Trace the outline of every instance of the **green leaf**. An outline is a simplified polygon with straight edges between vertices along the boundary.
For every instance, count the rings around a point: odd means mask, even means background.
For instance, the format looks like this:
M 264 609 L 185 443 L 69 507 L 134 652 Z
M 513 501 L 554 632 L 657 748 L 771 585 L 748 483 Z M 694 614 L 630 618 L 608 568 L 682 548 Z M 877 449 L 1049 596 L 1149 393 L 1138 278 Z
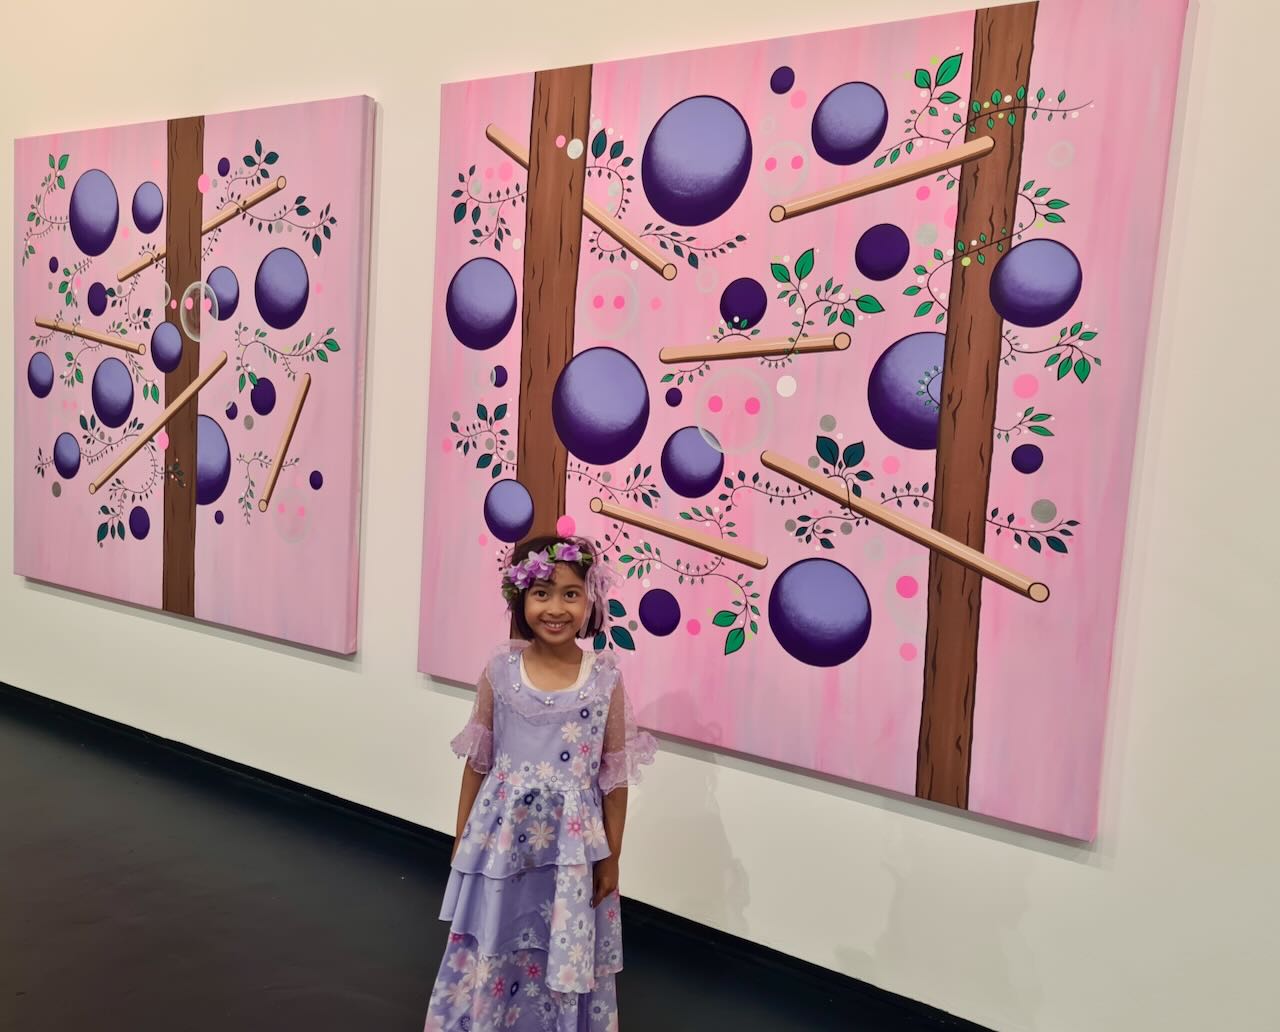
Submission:
M 1082 321 L 1077 321 L 1070 327 L 1069 332 L 1072 335 L 1079 334 L 1083 326 Z
M 837 465 L 840 458 L 840 452 L 837 443 L 831 438 L 821 435 L 816 438 L 815 447 L 822 460 L 831 466 Z
M 75 378 L 78 383 L 84 383 L 84 377 L 83 372 L 81 368 L 77 367 L 75 371 Z
M 940 64 L 936 74 L 935 83 L 940 86 L 945 85 L 953 80 L 959 72 L 962 62 L 962 54 L 953 54 L 947 58 Z
M 476 410 L 478 419 L 483 422 L 489 422 L 489 417 L 487 408 L 483 403 L 478 403 Z
M 945 104 L 951 104 L 961 99 L 958 95 L 950 91 L 946 91 L 938 97 L 939 102 Z
M 856 300 L 856 305 L 859 311 L 868 314 L 875 314 L 885 311 L 880 302 L 873 296 L 868 294 L 860 296 Z
M 913 285 L 906 288 L 903 292 L 905 296 L 914 296 L 920 293 L 924 289 L 918 285 Z
M 1086 331 L 1080 335 L 1080 340 L 1085 341 L 1090 341 L 1097 337 L 1097 332 L 1093 331 Z
M 96 537 L 98 542 L 101 543 L 107 536 L 109 529 L 108 523 L 104 522 L 99 525 Z
M 321 348 L 320 350 L 315 351 L 316 359 L 324 363 L 328 362 L 327 352 Z
M 604 130 L 599 130 L 592 140 L 591 149 L 593 156 L 597 158 L 601 157 L 604 153 L 607 146 L 607 138 Z
M 1062 90 L 1058 95 L 1057 99 L 1060 104 L 1065 100 L 1066 95 L 1067 95 L 1065 90 Z
M 1067 544 L 1059 537 L 1052 535 L 1047 535 L 1045 540 L 1050 549 L 1061 554 L 1068 554 L 1068 549 Z
M 943 252 L 939 249 L 935 249 L 933 252 L 933 257 L 939 261 L 943 260 L 944 256 Z
M 481 469 L 486 469 L 493 461 L 495 455 L 491 452 L 485 452 L 477 459 L 476 468 Z
M 790 273 L 786 266 L 779 263 L 771 263 L 770 267 L 772 275 L 777 282 L 785 284 L 790 284 Z
M 853 312 L 845 307 L 840 313 L 840 320 L 842 323 L 851 327 L 855 325 L 855 318 Z
M 322 248 L 322 241 L 319 235 L 312 236 L 312 247 L 314 252 L 317 256 L 320 255 Z
M 884 164 L 888 156 L 882 155 L 873 163 L 873 168 L 877 168 Z
M 994 90 L 991 96 L 991 104 L 1000 104 L 1001 94 L 999 90 Z
M 915 70 L 914 78 L 914 82 L 917 87 L 923 90 L 929 90 L 932 84 L 930 75 L 927 69 L 919 68 Z
M 611 616 L 616 619 L 626 617 L 626 611 L 622 603 L 615 599 L 610 599 L 608 606 Z
M 244 373 L 241 373 L 239 377 L 238 386 L 238 390 L 242 393 L 244 389 L 246 384 L 246 377 Z
M 264 162 L 269 165 L 276 163 L 278 159 L 278 154 L 273 151 L 266 154 Z
M 1039 553 L 1042 551 L 1041 543 L 1038 537 L 1030 536 L 1028 539 L 1028 544 L 1032 551 Z
M 896 162 L 901 152 L 900 148 L 894 148 L 890 154 L 889 159 L 890 163 Z
M 1048 437 L 1054 436 L 1053 432 L 1047 427 L 1040 425 L 1033 425 L 1027 428 L 1031 433 L 1039 436 Z
M 737 614 L 733 612 L 725 610 L 721 610 L 714 615 L 713 622 L 717 627 L 728 627 L 733 625 L 737 619 Z
M 466 202 L 461 202 L 455 206 L 453 214 L 453 222 L 456 224 L 462 221 L 466 216 L 468 206 Z M 299 215 L 304 213 L 299 208 Z
M 492 418 L 495 423 L 505 418 L 508 410 L 508 406 L 506 403 L 502 403 L 494 410 Z
M 914 314 L 916 318 L 927 314 L 932 309 L 934 302 L 931 300 L 922 303 L 916 310 Z
M 861 441 L 850 445 L 845 448 L 842 456 L 843 462 L 846 467 L 854 467 L 860 464 L 863 460 L 865 456 L 865 446 Z
M 663 376 L 660 381 L 662 383 L 668 383 L 675 379 L 675 374 L 669 373 Z
M 55 158 L 51 153 L 48 157 L 49 166 L 51 169 L 55 168 Z
M 623 141 L 616 141 L 610 148 L 610 158 L 615 160 L 622 156 L 624 148 Z
M 245 155 L 243 159 L 243 163 L 248 167 L 253 167 L 257 164 L 255 158 L 250 155 Z
M 340 346 L 336 340 L 329 338 L 323 342 L 324 346 L 328 351 L 337 353 L 340 349 Z
M 1083 384 L 1089 377 L 1091 370 L 1091 365 L 1088 359 L 1081 357 L 1076 362 L 1073 368 L 1076 378 Z
M 1035 191 L 1034 197 L 1039 198 L 1045 196 L 1049 192 L 1050 188 L 1048 187 L 1041 187 Z
M 1070 354 L 1063 356 L 1059 364 L 1057 374 L 1057 379 L 1060 380 L 1064 378 L 1072 371 L 1072 362 Z
M 797 280 L 802 281 L 808 277 L 812 270 L 814 265 L 814 253 L 813 249 L 808 249 L 800 256 L 795 265 L 795 272 Z
M 926 275 L 928 270 L 922 265 L 918 265 L 913 268 L 914 273 L 917 275 Z
M 300 216 L 305 216 L 310 214 L 311 210 L 307 205 L 301 205 L 296 208 L 296 213 Z M 464 201 L 460 206 L 465 214 L 466 204 Z M 462 192 L 460 191 L 455 191 L 455 196 L 461 196 Z M 460 221 L 455 212 L 455 222 Z
M 610 627 L 610 635 L 617 646 L 625 650 L 634 651 L 635 647 L 634 640 L 630 633 L 626 628 L 618 626 Z
M 855 475 L 856 479 L 865 483 L 875 478 L 869 471 L 863 470 L 859 470 Z
M 1065 221 L 1064 217 L 1059 214 L 1052 212 L 1047 212 L 1042 216 L 1046 222 L 1053 223 L 1062 223 Z
M 251 386 L 255 387 L 258 385 L 259 379 L 254 372 L 250 371 L 248 374 L 249 381 Z
M 1053 209 L 1060 209 L 1069 206 L 1069 202 L 1056 198 L 1047 201 L 1047 207 Z
M 69 285 L 69 281 L 63 280 L 59 285 L 59 293 L 65 293 Z
M 471 218 L 473 225 L 478 224 L 480 219 L 481 211 L 479 204 L 472 209 Z

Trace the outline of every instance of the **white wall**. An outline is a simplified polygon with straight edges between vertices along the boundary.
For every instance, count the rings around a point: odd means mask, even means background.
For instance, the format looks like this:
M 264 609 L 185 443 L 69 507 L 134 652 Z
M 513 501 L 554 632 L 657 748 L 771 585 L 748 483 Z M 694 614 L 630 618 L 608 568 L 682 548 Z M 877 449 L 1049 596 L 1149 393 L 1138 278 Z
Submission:
M 1273 1029 L 1278 1007 L 1267 1002 L 1280 945 L 1274 859 L 1277 849 L 1274 761 L 1280 678 L 1263 668 L 1264 643 L 1273 648 L 1280 566 L 1272 522 L 1280 502 L 1270 413 L 1276 382 L 1274 211 L 1276 7 L 1242 0 L 1206 0 L 1193 10 L 1183 71 L 1146 394 L 1142 414 L 1097 847 L 1060 844 L 956 814 L 669 742 L 634 803 L 622 884 L 632 896 L 1004 1030 Z M 317 5 L 303 0 L 99 3 L 6 1 L 0 35 L 0 138 L 366 92 L 380 101 L 360 656 L 348 662 L 0 576 L 0 679 L 436 828 L 451 828 L 458 768 L 446 741 L 468 711 L 466 694 L 415 675 L 428 346 L 427 313 L 413 305 L 431 279 L 439 82 L 767 37 L 963 8 L 950 0 L 808 0 L 804 3 L 656 0 L 625 6 L 570 0 L 425 8 L 414 2 Z M 0 575 L 11 571 L 12 453 L 0 446 Z M 11 426 L 12 361 L 0 360 L 0 428 Z M 0 194 L 8 211 L 13 169 L 0 162 Z M 0 290 L 0 326 L 12 326 L 10 292 Z M 10 282 L 14 248 L 0 248 L 2 281 Z

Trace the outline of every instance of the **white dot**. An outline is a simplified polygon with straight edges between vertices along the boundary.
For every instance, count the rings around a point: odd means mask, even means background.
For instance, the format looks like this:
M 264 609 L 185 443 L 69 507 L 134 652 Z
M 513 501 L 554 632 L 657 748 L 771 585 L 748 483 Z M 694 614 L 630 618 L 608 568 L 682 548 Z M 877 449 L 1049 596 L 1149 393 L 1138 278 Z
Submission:
M 512 246 L 514 250 L 520 250 L 522 246 L 522 238 L 514 238 L 512 242 Z
M 862 321 L 865 319 L 865 315 L 859 313 L 858 317 L 858 321 Z
M 836 438 L 838 440 L 843 440 L 843 433 L 837 433 Z
M 598 131 L 602 124 L 601 118 L 593 117 L 590 123 L 590 127 L 592 131 Z
M 576 138 L 571 140 L 567 146 L 566 151 L 569 158 L 575 160 L 584 154 L 584 144 L 582 140 Z
M 646 578 L 642 581 L 642 586 L 646 589 L 650 588 L 651 583 L 650 579 Z
M 614 135 L 615 130 L 611 127 L 606 130 L 607 135 L 611 136 Z
M 974 238 L 971 242 L 971 247 L 976 247 L 978 243 L 979 242 L 975 239 Z
M 948 257 L 952 257 L 954 254 L 954 249 L 948 249 L 946 253 Z
M 1071 116 L 1074 120 L 1074 118 L 1078 118 L 1080 112 L 1076 111 L 1071 113 Z
M 630 269 L 634 270 L 638 269 L 639 264 L 638 261 L 633 260 L 630 264 Z
M 1012 95 L 1005 95 L 1003 99 L 1005 103 L 1009 103 L 1012 99 Z
M 923 284 L 926 279 L 922 276 L 918 276 L 916 279 L 917 284 Z
M 785 255 L 781 258 L 783 262 L 790 262 L 790 260 L 789 255 Z
M 780 396 L 786 398 L 792 397 L 796 391 L 797 385 L 793 376 L 785 375 L 778 380 L 776 389 Z

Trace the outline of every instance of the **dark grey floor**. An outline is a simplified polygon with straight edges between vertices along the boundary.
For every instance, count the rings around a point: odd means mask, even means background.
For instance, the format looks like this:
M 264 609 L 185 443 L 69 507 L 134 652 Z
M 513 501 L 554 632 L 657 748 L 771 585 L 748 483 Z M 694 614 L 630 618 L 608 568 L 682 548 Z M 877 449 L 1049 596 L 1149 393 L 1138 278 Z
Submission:
M 448 868 L 444 842 L 371 820 L 274 785 L 49 709 L 0 685 L 0 1027 L 4 1032 L 272 1030 L 367 1032 L 420 1029 L 446 928 L 436 918 Z M 630 1032 L 880 1030 L 977 1028 L 846 980 L 820 980 L 767 954 L 741 956 L 745 943 L 665 925 L 662 913 L 624 903 L 627 968 L 618 981 L 622 1023 Z

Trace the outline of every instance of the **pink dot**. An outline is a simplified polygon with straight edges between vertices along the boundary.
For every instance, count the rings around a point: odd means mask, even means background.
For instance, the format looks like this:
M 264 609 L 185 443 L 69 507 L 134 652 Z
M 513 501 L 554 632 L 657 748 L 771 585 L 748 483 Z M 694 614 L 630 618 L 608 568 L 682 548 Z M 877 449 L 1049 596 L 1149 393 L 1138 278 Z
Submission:
M 482 547 L 486 546 L 488 542 L 488 538 L 487 535 L 482 533 L 478 537 L 478 544 Z
M 925 200 L 930 196 L 931 192 L 929 186 L 920 186 L 916 192 L 916 198 L 922 201 Z
M 282 502 L 278 504 L 277 514 L 284 515 L 286 511 L 286 505 Z
M 74 280 L 74 284 L 76 289 L 81 289 L 82 285 L 82 277 L 76 276 Z
M 1014 383 L 1014 390 L 1016 395 L 1021 398 L 1028 399 L 1034 397 L 1038 391 L 1038 378 L 1031 374 L 1023 374 L 1016 379 Z
M 300 519 L 305 516 L 305 507 L 300 505 L 297 509 L 297 515 Z
M 185 309 L 189 311 L 193 310 L 194 304 L 194 299 L 190 297 L 185 298 L 183 303 Z
M 723 407 L 723 399 L 718 395 L 713 395 L 708 400 L 708 408 L 711 412 L 716 413 L 720 412 Z
M 178 304 L 176 299 L 172 299 L 169 304 L 169 307 L 174 310 L 176 310 Z
M 556 528 L 557 533 L 561 536 L 571 536 L 575 534 L 576 530 L 576 521 L 572 516 L 565 514 L 560 517 L 557 521 Z
M 620 310 L 625 307 L 625 298 L 621 295 L 615 295 L 613 302 L 613 307 L 618 310 Z
M 484 175 L 486 179 L 492 179 L 495 173 L 493 167 L 486 167 Z
M 918 653 L 916 647 L 909 643 L 904 643 L 900 648 L 899 653 L 902 659 L 909 662 L 914 660 Z
M 764 164 L 765 171 L 771 172 L 775 170 L 777 166 L 777 162 L 776 158 L 771 156 L 772 157 L 767 158 Z
M 748 414 L 755 415 L 759 413 L 761 406 L 759 399 L 756 397 L 749 397 L 745 403 L 745 409 Z
M 129 234 L 129 230 L 128 227 L 122 227 L 122 238 L 128 238 Z
M 169 436 L 166 430 L 162 430 L 158 432 L 155 438 L 155 441 L 158 448 L 163 451 L 167 450 L 169 443 Z
M 206 193 L 210 188 L 210 177 L 206 174 L 201 174 L 198 178 L 197 183 L 198 189 L 201 194 Z
M 662 300 L 658 297 L 653 297 L 650 303 L 652 310 L 659 310 L 662 306 Z
M 696 636 L 700 634 L 701 628 L 700 622 L 696 619 L 690 619 L 686 626 L 687 632 L 692 636 Z
M 566 137 L 562 134 L 557 136 L 555 143 L 556 148 L 563 148 L 566 142 Z
M 795 155 L 791 160 L 791 168 L 794 170 L 798 170 L 802 168 L 804 163 L 804 158 L 800 155 Z
M 447 454 L 454 450 L 455 446 L 449 439 L 443 439 L 441 443 L 443 453 Z
M 890 456 L 884 459 L 882 463 L 882 468 L 885 473 L 889 475 L 894 475 L 900 470 L 900 462 L 896 457 Z
M 917 580 L 913 577 L 908 575 L 900 577 L 896 584 L 897 593 L 904 598 L 913 598 L 918 593 L 919 587 Z
M 212 298 L 206 297 L 203 302 L 203 308 L 205 312 L 211 312 L 212 308 Z
M 807 103 L 807 96 L 804 90 L 794 90 L 791 95 L 790 100 L 791 106 L 796 109 L 802 108 Z
M 511 164 L 509 162 L 505 162 L 499 166 L 498 172 L 500 179 L 505 181 L 511 178 L 513 171 Z
M 605 299 L 604 299 L 603 295 L 598 294 L 594 296 L 592 303 L 594 308 L 599 309 L 603 308 Z
M 954 205 L 948 207 L 944 214 L 944 221 L 949 225 L 954 225 L 957 217 L 957 207 Z
M 324 285 L 320 282 L 316 282 L 315 286 L 315 290 L 317 294 L 324 294 Z

